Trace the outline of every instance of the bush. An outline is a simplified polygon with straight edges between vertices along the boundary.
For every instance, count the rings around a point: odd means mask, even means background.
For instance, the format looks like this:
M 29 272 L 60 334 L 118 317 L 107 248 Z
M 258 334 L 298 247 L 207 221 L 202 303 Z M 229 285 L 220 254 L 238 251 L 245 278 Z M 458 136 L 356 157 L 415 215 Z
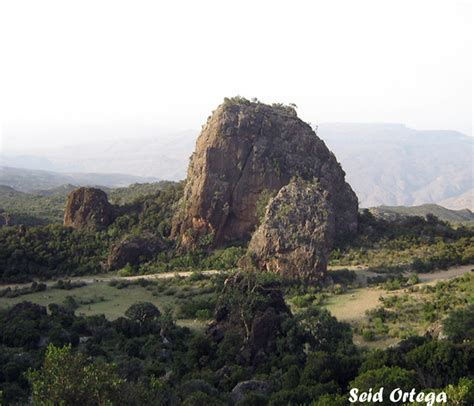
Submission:
M 450 339 L 454 341 L 459 343 L 465 341 L 474 340 L 474 305 L 470 305 L 464 309 L 460 309 L 450 313 L 446 320 L 444 321 L 443 325 L 443 329 Z

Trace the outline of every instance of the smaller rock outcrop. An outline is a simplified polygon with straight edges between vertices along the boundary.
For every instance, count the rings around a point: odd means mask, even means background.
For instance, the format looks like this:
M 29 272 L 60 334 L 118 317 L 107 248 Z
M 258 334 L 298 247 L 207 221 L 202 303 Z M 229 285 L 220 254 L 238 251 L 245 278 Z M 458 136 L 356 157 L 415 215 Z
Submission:
M 128 264 L 134 265 L 144 260 L 148 260 L 150 259 L 159 252 L 164 249 L 164 243 L 157 237 L 149 233 L 138 236 L 125 237 L 120 243 L 113 245 L 109 253 L 107 262 L 109 270 L 115 270 L 123 268 Z
M 235 402 L 243 402 L 247 395 L 254 393 L 259 395 L 266 396 L 270 395 L 272 389 L 270 384 L 264 381 L 254 380 L 249 380 L 240 382 L 233 388 L 230 395 L 231 399 Z
M 100 189 L 87 187 L 82 187 L 72 191 L 68 194 L 64 218 L 64 226 L 71 227 L 77 229 L 84 229 L 99 230 L 106 227 L 112 223 L 115 217 L 115 212 L 114 208 L 108 201 L 106 193 Z
M 308 280 L 320 279 L 326 270 L 329 255 L 335 239 L 335 218 L 328 191 L 323 189 L 318 182 L 310 182 L 299 179 L 295 179 L 279 191 L 275 198 L 269 202 L 263 221 L 253 235 L 249 247 L 249 254 L 257 268 L 268 271 L 278 273 L 286 277 Z

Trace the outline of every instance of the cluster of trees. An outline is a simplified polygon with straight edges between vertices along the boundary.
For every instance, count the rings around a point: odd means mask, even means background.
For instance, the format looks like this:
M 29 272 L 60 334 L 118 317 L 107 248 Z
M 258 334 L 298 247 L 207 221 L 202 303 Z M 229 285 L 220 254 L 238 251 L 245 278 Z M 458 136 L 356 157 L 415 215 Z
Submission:
M 111 226 L 105 231 L 95 232 L 66 228 L 58 224 L 30 227 L 21 226 L 5 227 L 0 227 L 0 282 L 25 282 L 33 278 L 46 279 L 54 277 L 93 274 L 103 271 L 109 249 L 112 245 L 128 235 L 140 235 L 145 231 L 156 234 L 165 239 L 169 234 L 174 205 L 181 196 L 183 187 L 181 183 L 169 183 L 160 185 L 160 189 L 149 195 L 142 195 L 131 202 L 119 207 L 120 214 Z M 115 198 L 119 199 L 120 194 Z
M 463 320 L 465 337 L 473 337 L 472 326 L 474 319 L 472 307 L 468 307 L 474 295 L 474 276 L 468 273 L 463 276 L 455 279 L 439 282 L 434 286 L 409 287 L 409 293 L 388 296 L 381 298 L 381 305 L 367 312 L 368 319 L 358 323 L 356 330 L 368 341 L 389 337 L 405 338 L 414 334 L 419 327 L 429 331 L 429 326 L 435 326 L 443 320 L 445 330 L 454 340 L 461 332 L 454 332 L 451 327 L 453 323 L 459 328 L 462 328 L 461 322 L 454 322 L 450 320 Z M 461 319 L 457 318 L 444 320 L 449 313 L 462 315 Z
M 332 263 L 341 265 L 362 264 L 378 269 L 401 270 L 411 269 L 417 272 L 427 272 L 438 268 L 442 269 L 453 265 L 474 263 L 474 229 L 462 226 L 456 228 L 432 215 L 427 215 L 426 218 L 414 216 L 389 221 L 382 218 L 375 217 L 367 208 L 359 216 L 359 231 L 356 238 L 344 241 L 338 241 L 337 246 L 331 256 Z
M 69 229 L 59 225 L 50 225 L 25 228 L 21 227 L 0 227 L 0 282 L 25 282 L 35 278 L 45 279 L 63 275 L 78 275 L 93 274 L 102 270 L 101 263 L 106 257 L 109 240 L 106 235 L 100 233 L 94 234 L 88 232 Z

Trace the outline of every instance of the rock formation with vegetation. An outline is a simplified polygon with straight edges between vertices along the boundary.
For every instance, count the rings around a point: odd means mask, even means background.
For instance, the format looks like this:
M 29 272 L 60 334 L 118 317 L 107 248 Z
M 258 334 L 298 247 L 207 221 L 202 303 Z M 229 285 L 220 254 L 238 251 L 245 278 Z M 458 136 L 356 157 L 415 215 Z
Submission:
M 188 175 L 185 191 L 172 225 L 172 236 L 177 239 L 179 247 L 184 250 L 222 246 L 237 241 L 248 241 L 258 225 L 258 206 L 267 204 L 262 199 L 276 193 L 294 177 L 309 181 L 317 180 L 328 195 L 328 202 L 334 214 L 336 236 L 343 237 L 357 230 L 357 197 L 345 180 L 345 174 L 335 157 L 309 125 L 299 119 L 293 106 L 268 105 L 239 98 L 225 100 L 209 118 L 199 137 L 188 170 Z
M 117 270 L 123 268 L 128 264 L 132 265 L 136 265 L 139 263 L 152 258 L 164 248 L 164 243 L 157 237 L 149 233 L 144 233 L 140 236 L 127 236 L 118 243 L 113 245 L 110 250 L 107 260 L 109 270 Z
M 108 201 L 107 194 L 103 191 L 96 188 L 82 187 L 72 191 L 68 194 L 64 218 L 64 226 L 79 229 L 84 229 L 99 230 L 105 228 L 113 222 L 115 215 L 113 206 Z
M 317 183 L 310 183 L 296 178 L 280 190 L 275 198 L 269 203 L 262 223 L 253 235 L 249 245 L 249 253 L 258 268 L 278 273 L 286 277 L 297 278 L 308 280 L 321 278 L 326 270 L 330 252 L 334 244 L 335 230 L 335 215 L 327 192 Z

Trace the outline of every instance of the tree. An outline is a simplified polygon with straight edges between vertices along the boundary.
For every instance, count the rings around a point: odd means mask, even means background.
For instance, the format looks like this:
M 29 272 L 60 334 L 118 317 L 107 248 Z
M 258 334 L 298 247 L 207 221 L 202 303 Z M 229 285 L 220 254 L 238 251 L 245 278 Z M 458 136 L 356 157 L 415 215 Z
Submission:
M 457 385 L 448 385 L 444 390 L 446 393 L 451 406 L 466 406 L 474 404 L 474 380 L 466 377 L 462 377 L 459 381 Z
M 159 310 L 156 306 L 149 302 L 137 302 L 129 307 L 126 311 L 125 316 L 142 324 L 160 317 L 161 314 Z
M 413 368 L 417 373 L 419 382 L 425 387 L 440 387 L 448 384 L 457 382 L 460 377 L 467 375 L 468 371 L 468 365 L 466 365 L 464 348 L 460 345 L 456 345 L 449 341 L 440 341 L 432 340 L 414 349 L 407 353 L 406 358 L 409 367 Z
M 465 340 L 474 340 L 474 305 L 471 305 L 466 308 L 462 309 L 452 312 L 444 322 L 443 325 L 444 332 L 448 335 L 449 338 L 455 342 L 461 342 Z
M 392 367 L 386 367 L 386 366 L 374 370 L 370 370 L 359 375 L 350 384 L 350 388 L 356 388 L 360 391 L 357 393 L 368 392 L 371 388 L 373 394 L 382 387 L 384 388 L 384 393 L 387 394 L 393 390 L 399 388 L 406 391 L 410 391 L 412 388 L 417 387 L 416 380 L 416 375 L 414 372 L 406 370 L 396 366 Z M 388 399 L 388 396 L 384 396 L 383 405 L 390 405 L 394 404 Z
M 97 364 L 89 363 L 84 355 L 72 352 L 71 344 L 60 348 L 50 344 L 47 349 L 41 370 L 28 370 L 27 377 L 32 387 L 33 401 L 35 405 L 104 405 L 114 403 L 120 399 L 119 392 L 121 386 L 124 382 L 116 373 L 114 365 L 108 364 Z
M 322 309 L 316 306 L 311 306 L 305 311 L 300 313 L 296 316 L 300 323 L 310 335 L 310 342 L 313 350 L 318 351 L 326 351 L 333 352 L 340 348 L 344 348 L 350 353 L 354 352 L 354 346 L 352 342 L 352 333 L 350 325 L 344 322 L 340 322 L 325 309 Z

